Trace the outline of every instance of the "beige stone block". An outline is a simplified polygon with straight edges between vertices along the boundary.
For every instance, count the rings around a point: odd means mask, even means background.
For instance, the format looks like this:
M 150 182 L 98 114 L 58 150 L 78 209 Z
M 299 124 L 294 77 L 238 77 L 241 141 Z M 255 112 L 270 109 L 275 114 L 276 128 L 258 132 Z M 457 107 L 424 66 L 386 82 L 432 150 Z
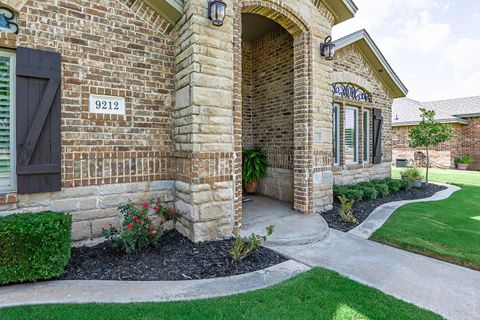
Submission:
M 105 209 L 87 210 L 83 211 L 71 212 L 72 220 L 76 221 L 89 220 L 102 218 L 109 217 L 118 216 L 120 215 L 119 211 L 115 208 L 107 208 Z
M 78 204 L 78 208 L 81 210 L 87 210 L 96 209 L 97 207 L 97 199 L 96 197 L 92 198 L 94 197 L 90 198 L 79 199 Z
M 213 201 L 212 192 L 210 191 L 205 191 L 203 192 L 194 192 L 191 194 L 192 204 L 199 204 L 208 203 Z
M 90 221 L 79 221 L 77 222 L 73 222 L 72 225 L 72 241 L 76 241 L 85 240 L 91 238 L 91 225 Z
M 110 217 L 108 218 L 100 219 L 96 219 L 91 222 L 92 238 L 94 238 L 101 237 L 102 229 L 103 228 L 108 229 L 111 225 L 116 228 L 120 230 L 120 218 L 118 217 Z
M 176 199 L 175 203 L 175 207 L 176 211 L 187 218 L 188 220 L 193 221 L 198 221 L 199 217 L 199 211 L 198 207 L 184 201 Z
M 205 221 L 218 219 L 226 217 L 229 217 L 233 215 L 233 210 L 231 202 L 222 202 L 220 203 L 214 203 L 204 204 L 200 206 L 200 217 L 201 221 Z
M 50 208 L 52 211 L 69 212 L 75 211 L 79 209 L 79 203 L 78 199 L 65 199 L 61 200 L 55 200 L 51 202 Z
M 218 229 L 217 221 L 211 221 L 207 222 L 198 222 L 192 225 L 192 240 L 195 242 L 201 242 L 214 240 L 218 238 L 217 235 L 217 227 Z
M 233 199 L 233 192 L 232 188 L 226 188 L 224 189 L 219 189 L 213 192 L 213 199 L 216 201 L 224 201 Z

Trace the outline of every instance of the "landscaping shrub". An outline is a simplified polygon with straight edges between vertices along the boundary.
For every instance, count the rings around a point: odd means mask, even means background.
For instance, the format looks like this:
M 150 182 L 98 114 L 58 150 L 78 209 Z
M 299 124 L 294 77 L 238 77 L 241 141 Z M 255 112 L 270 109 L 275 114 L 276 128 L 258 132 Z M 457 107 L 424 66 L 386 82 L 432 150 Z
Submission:
M 410 180 L 402 179 L 404 180 L 400 180 L 400 184 L 401 190 L 410 190 L 412 188 L 412 184 Z
M 400 180 L 392 179 L 386 179 L 385 182 L 387 185 L 390 193 L 395 193 L 399 192 L 402 188 L 402 184 Z
M 123 227 L 121 231 L 112 226 L 108 229 L 102 229 L 102 236 L 106 238 L 108 244 L 112 247 L 123 251 L 129 254 L 146 248 L 158 242 L 163 233 L 163 224 L 154 222 L 159 217 L 163 218 L 163 222 L 170 221 L 176 221 L 179 215 L 172 209 L 162 206 L 159 200 L 153 201 L 146 203 L 140 208 L 135 207 L 131 202 L 118 208 L 123 216 Z
M 257 235 L 253 233 L 248 237 L 241 237 L 236 231 L 233 235 L 233 247 L 229 250 L 229 254 L 233 262 L 237 262 L 244 259 L 250 255 L 254 251 L 258 249 L 267 239 L 269 237 L 273 234 L 274 227 L 275 226 L 271 225 L 266 228 L 266 235 L 262 236 Z
M 378 196 L 381 198 L 387 197 L 390 194 L 388 185 L 386 183 L 382 182 L 377 182 L 373 184 L 374 187 L 378 193 Z
M 357 187 L 353 185 L 345 186 L 346 185 L 342 185 L 340 186 L 334 186 L 334 196 L 338 198 L 338 197 L 343 196 L 350 200 L 353 200 L 357 202 L 362 200 L 363 196 L 363 192 L 362 189 Z
M 366 186 L 362 188 L 363 192 L 363 199 L 368 201 L 372 201 L 377 199 L 378 197 L 378 193 L 374 186 Z
M 352 186 L 353 187 L 347 188 L 347 189 L 343 195 L 344 196 L 348 199 L 353 201 L 358 202 L 362 200 L 364 195 L 362 190 L 358 188 L 356 188 Z
M 30 281 L 45 280 L 60 276 L 63 272 L 70 258 L 71 252 L 71 217 L 63 213 L 47 212 L 33 213 L 16 214 L 0 218 L 0 284 L 16 283 Z
M 341 208 L 339 214 L 341 219 L 347 222 L 353 223 L 357 224 L 357 221 L 353 213 L 353 206 L 355 202 L 354 200 L 351 200 L 344 196 L 339 196 L 338 198 L 341 204 Z

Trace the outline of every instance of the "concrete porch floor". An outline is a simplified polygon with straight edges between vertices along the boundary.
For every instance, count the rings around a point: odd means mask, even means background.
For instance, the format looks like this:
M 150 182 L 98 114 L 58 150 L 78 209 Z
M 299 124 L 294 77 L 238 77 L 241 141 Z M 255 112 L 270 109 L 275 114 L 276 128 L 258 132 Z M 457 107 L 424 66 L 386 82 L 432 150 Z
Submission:
M 329 229 L 325 220 L 319 214 L 311 215 L 302 214 L 292 209 L 292 204 L 261 196 L 252 196 L 247 197 L 253 201 L 243 204 L 243 225 L 241 231 L 241 236 L 248 236 L 254 233 L 258 235 L 262 235 L 266 232 L 265 228 L 270 225 L 275 225 L 273 234 L 266 243 L 268 245 L 285 245 L 289 246 L 307 244 L 320 241 L 327 237 L 329 233 Z

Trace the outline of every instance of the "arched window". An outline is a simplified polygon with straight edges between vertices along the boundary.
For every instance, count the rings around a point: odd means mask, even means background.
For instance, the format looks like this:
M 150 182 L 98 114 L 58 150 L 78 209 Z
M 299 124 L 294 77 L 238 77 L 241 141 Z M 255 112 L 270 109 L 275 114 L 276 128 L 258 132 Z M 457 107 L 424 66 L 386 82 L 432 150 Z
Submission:
M 337 97 L 348 99 L 356 101 L 367 102 L 372 102 L 371 94 L 364 89 L 360 87 L 350 83 L 334 83 L 333 86 L 333 95 Z
M 17 34 L 19 30 L 17 22 L 18 22 L 18 17 L 13 11 L 6 7 L 0 7 L 0 32 L 8 32 Z

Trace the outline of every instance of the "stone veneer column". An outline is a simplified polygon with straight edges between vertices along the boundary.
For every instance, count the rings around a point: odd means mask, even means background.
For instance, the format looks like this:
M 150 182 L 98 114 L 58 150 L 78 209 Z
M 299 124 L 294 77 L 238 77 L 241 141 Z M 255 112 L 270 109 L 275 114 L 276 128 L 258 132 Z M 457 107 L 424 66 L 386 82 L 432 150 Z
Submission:
M 177 162 L 176 208 L 183 215 L 177 226 L 178 230 L 196 242 L 223 238 L 230 235 L 234 226 L 234 208 L 233 163 L 234 159 L 233 128 L 233 1 L 227 1 L 227 15 L 223 27 L 214 27 L 208 17 L 208 0 L 186 0 L 184 15 L 176 27 L 178 36 L 176 58 L 177 73 L 176 78 L 175 136 L 175 147 Z

